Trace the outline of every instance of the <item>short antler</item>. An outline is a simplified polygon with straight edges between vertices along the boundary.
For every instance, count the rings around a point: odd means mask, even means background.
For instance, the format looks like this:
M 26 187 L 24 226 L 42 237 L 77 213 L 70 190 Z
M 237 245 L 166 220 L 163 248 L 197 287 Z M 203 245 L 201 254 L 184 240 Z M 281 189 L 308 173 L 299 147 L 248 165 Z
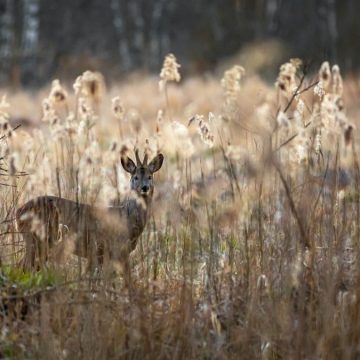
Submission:
M 146 167 L 147 165 L 148 158 L 148 154 L 145 150 L 144 160 L 143 161 L 143 166 Z
M 143 161 L 140 160 L 139 154 L 139 150 L 137 149 L 135 149 L 135 153 L 136 159 L 137 167 L 145 167 L 147 166 L 148 158 L 148 154 L 145 150 L 144 157 Z
M 142 166 L 141 159 L 140 161 L 139 154 L 139 150 L 137 149 L 135 149 L 135 153 L 137 165 L 138 167 L 141 166 Z

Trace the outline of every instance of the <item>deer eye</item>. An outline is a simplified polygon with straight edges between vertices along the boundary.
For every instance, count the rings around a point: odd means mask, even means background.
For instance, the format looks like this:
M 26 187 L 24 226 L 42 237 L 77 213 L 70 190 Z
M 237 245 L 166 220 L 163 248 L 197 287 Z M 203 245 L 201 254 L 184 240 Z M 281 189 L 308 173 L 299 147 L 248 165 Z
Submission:
M 134 180 L 137 181 L 139 179 L 138 176 L 134 176 Z
M 152 178 L 152 176 L 149 176 L 148 179 L 151 180 Z

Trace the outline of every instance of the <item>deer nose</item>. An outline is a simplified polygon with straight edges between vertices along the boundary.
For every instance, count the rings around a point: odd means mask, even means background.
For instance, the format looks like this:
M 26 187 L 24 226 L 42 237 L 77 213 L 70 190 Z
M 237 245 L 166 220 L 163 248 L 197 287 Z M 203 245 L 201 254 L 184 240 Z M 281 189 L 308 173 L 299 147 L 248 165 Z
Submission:
M 149 190 L 149 186 L 148 185 L 144 185 L 143 187 L 142 185 L 141 191 L 144 192 L 148 192 Z

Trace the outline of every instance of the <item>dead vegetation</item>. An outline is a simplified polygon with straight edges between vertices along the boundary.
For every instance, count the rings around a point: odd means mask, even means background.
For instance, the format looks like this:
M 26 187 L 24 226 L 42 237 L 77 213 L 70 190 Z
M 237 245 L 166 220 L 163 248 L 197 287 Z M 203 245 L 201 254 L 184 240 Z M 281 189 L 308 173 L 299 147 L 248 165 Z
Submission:
M 9 121 L 12 109 L 21 107 L 18 94 L 0 103 L 1 143 L 1 215 L 2 220 L 0 290 L 0 356 L 11 358 L 128 358 L 163 359 L 195 358 L 290 359 L 351 359 L 359 357 L 360 331 L 358 321 L 360 294 L 358 257 L 360 234 L 360 181 L 356 121 L 360 106 L 355 104 L 359 91 L 354 78 L 343 82 L 338 66 L 324 63 L 317 74 L 296 58 L 281 66 L 275 86 L 266 85 L 256 76 L 247 77 L 244 68 L 237 66 L 226 72 L 222 81 L 212 77 L 180 80 L 179 68 L 175 56 L 169 56 L 162 69 L 160 92 L 156 78 L 136 79 L 107 90 L 101 74 L 86 72 L 75 81 L 74 92 L 55 80 L 42 105 L 42 121 L 30 131 L 21 127 L 14 132 Z M 23 253 L 23 243 L 12 225 L 15 208 L 29 199 L 41 195 L 53 195 L 84 203 L 105 205 L 121 200 L 128 191 L 128 179 L 120 167 L 121 148 L 139 147 L 151 154 L 163 152 L 166 158 L 163 169 L 157 176 L 151 218 L 131 258 L 131 282 L 126 286 L 121 273 L 86 272 L 84 262 L 69 255 L 61 265 L 49 262 L 41 272 L 21 272 L 16 266 Z M 33 117 L 40 110 L 35 108 L 27 115 Z M 23 93 L 22 101 L 29 105 Z

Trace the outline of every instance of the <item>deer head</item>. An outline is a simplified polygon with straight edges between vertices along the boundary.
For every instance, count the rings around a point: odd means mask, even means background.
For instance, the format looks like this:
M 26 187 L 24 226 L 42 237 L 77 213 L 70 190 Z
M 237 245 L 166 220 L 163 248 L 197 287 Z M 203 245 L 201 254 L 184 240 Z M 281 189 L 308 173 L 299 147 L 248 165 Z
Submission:
M 128 156 L 124 155 L 121 158 L 121 162 L 124 170 L 131 174 L 131 189 L 136 192 L 140 196 L 147 198 L 151 198 L 153 194 L 154 187 L 153 180 L 153 174 L 158 171 L 161 167 L 163 163 L 164 157 L 161 153 L 157 155 L 153 158 L 148 165 L 148 157 L 146 153 L 142 162 L 141 159 L 140 161 L 138 150 L 135 150 L 136 164 Z

